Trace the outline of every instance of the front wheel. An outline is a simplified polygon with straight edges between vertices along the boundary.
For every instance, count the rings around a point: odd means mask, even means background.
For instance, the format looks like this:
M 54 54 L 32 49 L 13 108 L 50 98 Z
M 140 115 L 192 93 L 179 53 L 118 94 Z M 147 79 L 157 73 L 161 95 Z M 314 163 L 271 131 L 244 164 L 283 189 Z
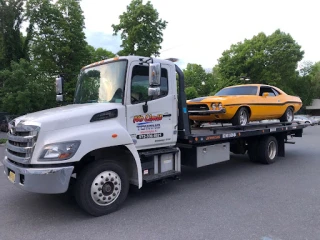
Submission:
M 122 204 L 125 200 L 127 196 L 129 188 L 129 183 L 127 174 L 123 167 L 118 163 L 114 161 L 100 160 L 88 165 L 80 172 L 76 183 L 75 194 L 76 199 L 80 207 L 88 213 L 94 216 L 101 216 L 116 211 Z
M 249 113 L 247 109 L 248 108 L 242 107 L 240 108 L 239 108 L 232 120 L 232 122 L 231 120 L 233 126 L 237 126 L 239 125 L 243 126 L 248 124 L 249 122 Z

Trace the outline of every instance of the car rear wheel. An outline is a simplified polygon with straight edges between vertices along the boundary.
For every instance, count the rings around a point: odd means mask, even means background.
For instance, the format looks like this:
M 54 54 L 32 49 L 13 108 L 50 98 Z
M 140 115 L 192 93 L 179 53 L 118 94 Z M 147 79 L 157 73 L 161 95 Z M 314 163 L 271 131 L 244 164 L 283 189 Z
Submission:
M 240 108 L 239 108 L 237 112 L 233 118 L 232 121 L 231 120 L 233 126 L 239 126 L 239 125 L 243 126 L 248 124 L 249 122 L 249 113 L 247 109 L 248 108 L 242 107 Z
M 281 121 L 279 122 L 292 122 L 294 119 L 294 112 L 292 107 L 288 107 L 283 115 L 279 120 Z

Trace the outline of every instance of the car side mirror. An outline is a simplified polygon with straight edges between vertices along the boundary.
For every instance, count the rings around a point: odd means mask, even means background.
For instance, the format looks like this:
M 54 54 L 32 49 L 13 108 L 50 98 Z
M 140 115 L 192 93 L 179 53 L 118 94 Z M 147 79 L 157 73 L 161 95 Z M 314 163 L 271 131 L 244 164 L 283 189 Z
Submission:
M 262 96 L 265 97 L 269 96 L 269 93 L 268 92 L 264 92 Z
M 154 86 L 158 86 L 160 85 L 161 73 L 161 67 L 160 63 L 150 63 L 149 66 L 149 85 L 153 87 Z
M 56 101 L 63 101 L 63 79 L 62 77 L 58 77 L 57 79 L 56 77 Z

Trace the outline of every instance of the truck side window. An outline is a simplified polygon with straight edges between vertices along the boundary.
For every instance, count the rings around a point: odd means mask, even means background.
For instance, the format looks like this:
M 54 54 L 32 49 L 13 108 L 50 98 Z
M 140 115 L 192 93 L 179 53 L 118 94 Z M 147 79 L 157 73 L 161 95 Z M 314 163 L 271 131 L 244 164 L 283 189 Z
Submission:
M 149 76 L 149 70 L 148 66 L 143 66 L 137 65 L 133 67 L 133 69 L 131 83 L 131 103 L 134 104 L 145 102 L 148 98 Z M 161 73 L 160 96 L 154 97 L 153 96 L 152 100 L 164 97 L 168 95 L 168 73 L 166 69 L 162 68 Z

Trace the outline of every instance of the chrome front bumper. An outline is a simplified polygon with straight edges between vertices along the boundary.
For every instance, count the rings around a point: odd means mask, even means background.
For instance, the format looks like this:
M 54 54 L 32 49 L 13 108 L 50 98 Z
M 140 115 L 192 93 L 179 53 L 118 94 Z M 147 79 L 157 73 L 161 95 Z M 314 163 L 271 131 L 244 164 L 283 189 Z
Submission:
M 52 194 L 63 193 L 67 191 L 72 173 L 74 168 L 73 166 L 60 167 L 52 168 L 27 168 L 21 167 L 16 165 L 11 162 L 5 157 L 3 161 L 4 167 L 4 173 L 8 180 L 18 187 L 29 192 L 39 193 Z
M 222 114 L 226 113 L 226 112 L 225 108 L 223 108 L 219 110 L 190 110 L 187 112 L 191 115 L 195 114 L 196 115 L 201 115 L 216 114 Z

